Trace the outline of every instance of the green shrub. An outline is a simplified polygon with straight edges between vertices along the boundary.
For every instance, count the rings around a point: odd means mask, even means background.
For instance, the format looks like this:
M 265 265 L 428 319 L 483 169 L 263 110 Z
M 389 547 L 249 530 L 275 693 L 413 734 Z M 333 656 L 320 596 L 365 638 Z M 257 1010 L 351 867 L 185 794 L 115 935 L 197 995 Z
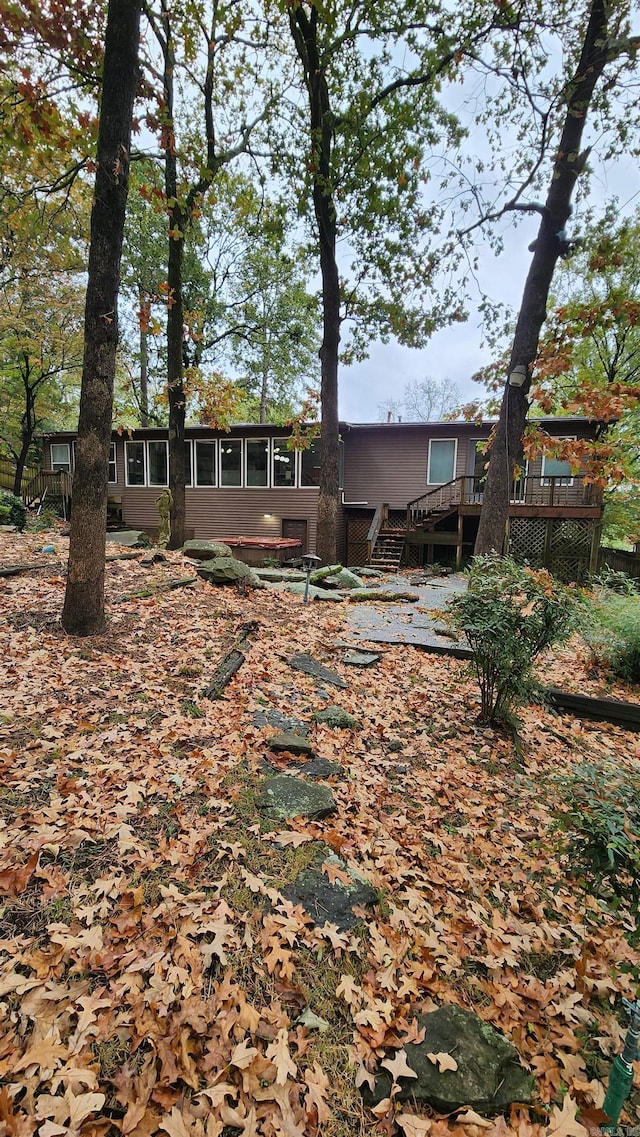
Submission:
M 597 594 L 589 609 L 589 618 L 582 631 L 596 661 L 604 666 L 616 676 L 632 683 L 640 683 L 640 595 L 624 596 L 606 591 Z
M 485 722 L 510 721 L 513 709 L 529 698 L 533 688 L 532 669 L 534 661 L 543 650 L 567 637 L 575 627 L 578 608 L 578 595 L 575 590 L 557 583 L 546 570 L 534 570 L 518 565 L 513 559 L 494 556 L 474 557 L 469 573 L 468 590 L 449 603 L 449 619 L 454 628 L 464 634 L 473 652 L 472 667 L 479 684 L 481 696 L 481 720 Z
M 583 876 L 588 886 L 601 894 L 609 889 L 615 906 L 624 901 L 636 921 L 640 907 L 640 774 L 626 770 L 607 762 L 583 763 L 570 775 L 558 779 L 568 808 L 560 816 L 560 824 L 566 835 L 563 851 L 569 856 L 573 873 Z M 630 936 L 631 941 L 638 939 L 637 928 Z
M 34 532 L 41 532 L 52 528 L 59 519 L 59 515 L 54 507 L 44 505 L 36 515 L 31 518 L 28 524 L 29 531 Z
M 15 525 L 21 531 L 25 528 L 26 520 L 26 508 L 23 501 L 18 497 L 8 491 L 0 490 L 0 517 L 2 517 L 2 523 Z M 3 520 L 6 516 L 7 520 Z
M 637 594 L 637 581 L 630 577 L 624 571 L 615 570 L 605 566 L 599 573 L 595 574 L 591 577 L 591 582 L 594 586 L 624 595 L 631 596 Z

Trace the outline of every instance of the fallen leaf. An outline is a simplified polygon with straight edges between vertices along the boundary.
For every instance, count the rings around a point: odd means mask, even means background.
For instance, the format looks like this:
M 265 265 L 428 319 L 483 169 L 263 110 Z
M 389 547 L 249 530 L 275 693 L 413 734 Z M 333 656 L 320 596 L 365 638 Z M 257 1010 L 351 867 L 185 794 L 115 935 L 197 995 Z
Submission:
M 458 1068 L 458 1063 L 451 1055 L 445 1052 L 441 1052 L 437 1053 L 428 1053 L 427 1056 L 432 1063 L 438 1066 L 440 1073 L 447 1071 L 456 1071 Z

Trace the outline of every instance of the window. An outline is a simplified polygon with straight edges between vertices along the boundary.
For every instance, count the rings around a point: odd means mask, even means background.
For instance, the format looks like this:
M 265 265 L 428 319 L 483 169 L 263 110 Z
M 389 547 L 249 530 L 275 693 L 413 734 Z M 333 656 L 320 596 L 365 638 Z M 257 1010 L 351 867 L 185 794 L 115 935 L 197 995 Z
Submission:
M 267 438 L 257 440 L 246 440 L 246 486 L 268 486 L 268 465 L 269 443 Z
M 242 482 L 242 440 L 221 440 L 220 447 L 220 486 L 240 486 Z
M 214 486 L 217 484 L 216 461 L 216 442 L 209 442 L 195 441 L 196 467 L 196 484 L 199 486 Z
M 286 487 L 295 486 L 295 451 L 288 449 L 286 439 L 274 439 L 273 443 L 272 464 L 272 486 L 277 487 Z
M 108 483 L 117 483 L 116 447 L 116 443 L 111 441 L 110 445 L 108 465 Z
M 439 440 L 431 439 L 429 445 L 429 450 L 427 476 L 427 484 L 443 484 L 452 480 L 455 476 L 455 472 L 457 448 L 457 441 L 453 439 L 445 439 Z
M 145 448 L 143 442 L 125 442 L 126 486 L 145 486 Z
M 547 485 L 551 485 L 550 478 L 555 479 L 555 485 L 570 486 L 573 482 L 570 465 L 568 461 L 559 460 L 543 454 L 541 475 L 543 484 Z M 575 436 L 565 436 L 562 441 L 575 439 Z
M 148 441 L 148 482 L 150 486 L 166 486 L 168 483 L 168 443 L 164 441 Z
M 58 471 L 71 472 L 71 464 L 70 447 L 68 443 L 56 444 L 52 443 L 50 448 L 51 452 L 51 470 Z
M 185 467 L 185 485 L 190 487 L 193 483 L 192 478 L 192 463 L 191 442 L 187 441 L 185 444 L 185 453 L 184 457 Z
M 312 440 L 308 448 L 301 451 L 301 486 L 319 486 L 320 480 L 320 439 L 318 438 Z

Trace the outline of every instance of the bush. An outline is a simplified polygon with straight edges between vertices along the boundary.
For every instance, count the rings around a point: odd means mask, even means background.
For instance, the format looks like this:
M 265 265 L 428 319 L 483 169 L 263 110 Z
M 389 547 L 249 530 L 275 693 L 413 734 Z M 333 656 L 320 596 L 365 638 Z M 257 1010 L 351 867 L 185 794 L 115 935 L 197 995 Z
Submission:
M 533 688 L 532 669 L 534 661 L 543 650 L 567 637 L 575 627 L 578 609 L 578 595 L 574 589 L 559 584 L 544 570 L 534 570 L 518 565 L 513 559 L 494 556 L 474 557 L 469 573 L 469 589 L 449 603 L 449 619 L 455 629 L 465 634 L 473 653 L 472 667 L 479 684 L 481 696 L 481 720 L 485 722 L 508 721 L 512 718 L 512 710 L 529 698 Z
M 637 581 L 630 577 L 624 571 L 615 570 L 605 566 L 599 573 L 595 574 L 591 577 L 591 582 L 594 586 L 624 595 L 631 596 L 637 594 Z
M 605 591 L 599 593 L 589 608 L 589 618 L 582 631 L 596 661 L 618 677 L 632 683 L 640 683 L 640 595 L 628 596 Z
M 573 873 L 583 876 L 590 887 L 595 886 L 598 892 L 608 888 L 613 892 L 614 907 L 621 901 L 628 905 L 636 922 L 640 905 L 640 775 L 606 762 L 581 764 L 571 775 L 558 779 L 569 810 L 561 815 L 560 824 L 567 835 L 563 851 L 569 856 Z M 637 930 L 629 937 L 632 941 L 638 938 Z
M 0 523 L 15 525 L 20 532 L 25 528 L 26 522 L 26 508 L 23 501 L 18 497 L 8 491 L 0 490 Z

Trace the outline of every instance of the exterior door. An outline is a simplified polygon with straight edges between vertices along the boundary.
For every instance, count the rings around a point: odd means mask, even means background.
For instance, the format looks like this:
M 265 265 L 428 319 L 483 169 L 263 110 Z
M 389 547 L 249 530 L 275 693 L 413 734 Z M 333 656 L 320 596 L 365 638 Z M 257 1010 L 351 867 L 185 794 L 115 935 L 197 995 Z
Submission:
M 301 541 L 300 555 L 304 555 L 307 551 L 307 526 L 308 524 L 306 519 L 282 519 L 282 537 L 288 539 L 293 539 Z

